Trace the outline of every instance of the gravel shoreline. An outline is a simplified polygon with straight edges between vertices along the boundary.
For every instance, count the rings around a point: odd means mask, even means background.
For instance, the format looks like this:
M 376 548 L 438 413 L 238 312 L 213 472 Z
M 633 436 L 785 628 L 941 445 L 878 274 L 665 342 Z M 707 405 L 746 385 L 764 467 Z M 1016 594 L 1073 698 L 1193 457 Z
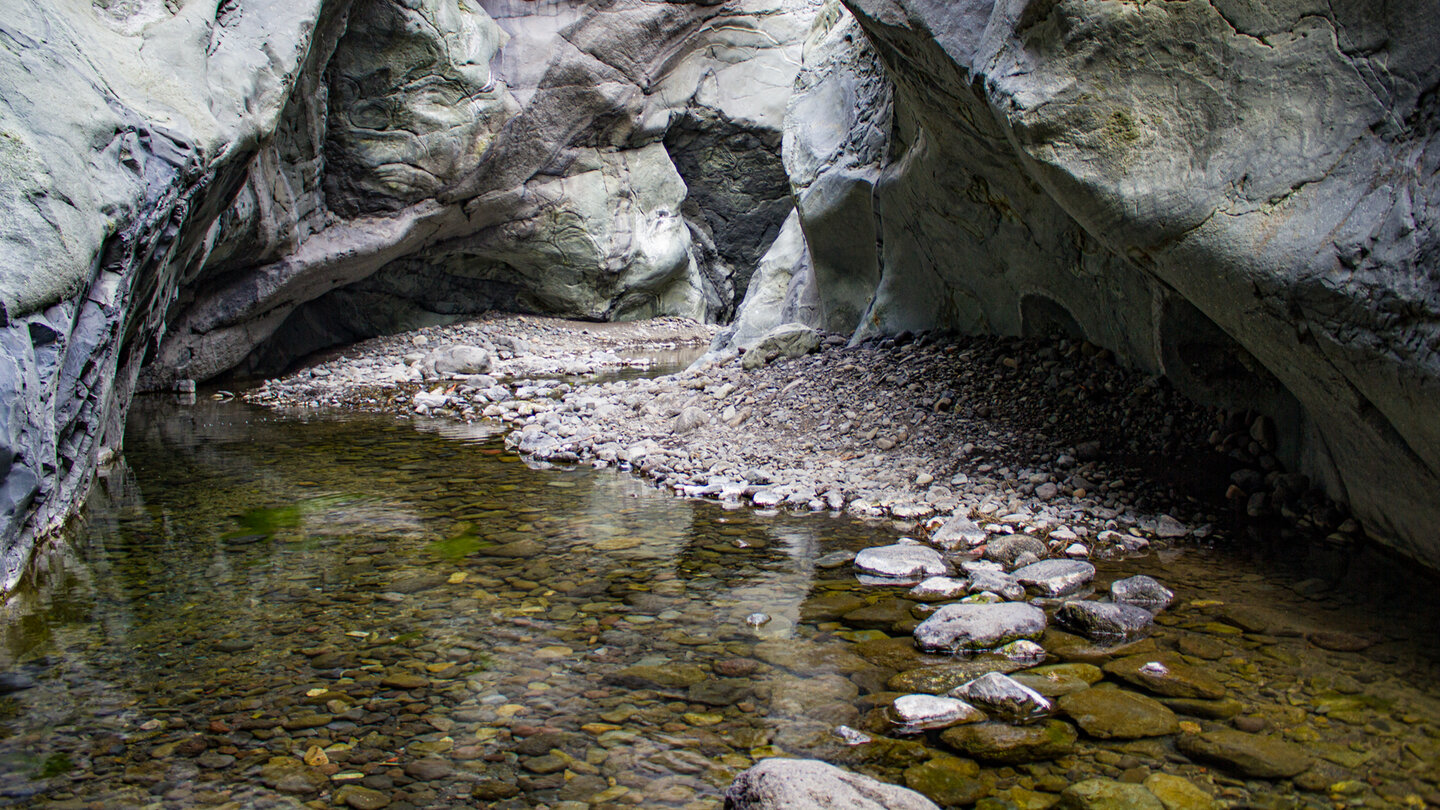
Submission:
M 1163 380 L 1122 368 L 1104 351 L 1077 341 L 906 335 L 849 348 L 840 335 L 820 336 L 814 352 L 758 363 L 732 353 L 709 355 L 695 367 L 661 377 L 616 379 L 625 369 L 644 368 L 666 352 L 686 359 L 711 340 L 716 328 L 676 318 L 626 324 L 593 324 L 530 316 L 500 315 L 368 341 L 316 365 L 246 392 L 247 401 L 273 407 L 327 407 L 463 420 L 495 419 L 511 428 L 506 444 L 535 461 L 627 468 L 678 494 L 767 509 L 826 510 L 892 520 L 915 532 L 962 531 L 977 525 L 992 533 L 1025 533 L 1047 540 L 1051 554 L 1113 556 L 1139 551 L 1151 542 L 1206 537 L 1254 518 L 1284 517 L 1286 525 L 1342 543 L 1356 539 L 1359 527 L 1299 476 L 1285 474 L 1272 454 L 1274 428 L 1265 417 L 1201 407 L 1176 394 Z

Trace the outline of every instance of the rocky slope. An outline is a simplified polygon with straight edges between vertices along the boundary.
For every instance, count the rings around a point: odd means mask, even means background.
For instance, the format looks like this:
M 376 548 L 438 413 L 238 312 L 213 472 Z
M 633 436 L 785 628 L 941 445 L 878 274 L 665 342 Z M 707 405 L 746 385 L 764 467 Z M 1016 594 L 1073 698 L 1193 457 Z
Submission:
M 322 347 L 505 307 L 604 320 L 668 314 L 731 322 L 720 344 L 746 347 L 776 324 L 798 321 L 855 338 L 927 329 L 1087 339 L 1204 402 L 1266 414 L 1273 428 L 1233 451 L 1248 465 L 1302 472 L 1405 554 L 1438 566 L 1440 430 L 1430 405 L 1437 386 L 1436 182 L 1439 67 L 1428 53 L 1440 23 L 1417 1 L 1372 11 L 1305 0 L 1279 7 L 1245 0 L 1149 4 L 1066 1 L 949 4 L 904 0 L 739 0 L 700 3 L 483 0 L 72 0 L 18 3 L 0 24 L 0 178 L 0 472 L 1 588 L 14 584 L 34 537 L 71 509 L 104 449 L 115 447 L 131 392 L 227 372 L 270 373 Z

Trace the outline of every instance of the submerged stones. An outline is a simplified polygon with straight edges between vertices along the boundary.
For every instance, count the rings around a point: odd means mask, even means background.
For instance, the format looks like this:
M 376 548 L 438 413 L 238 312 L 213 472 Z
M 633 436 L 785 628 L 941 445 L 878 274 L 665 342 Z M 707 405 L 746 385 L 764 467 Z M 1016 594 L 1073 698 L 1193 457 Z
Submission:
M 1188 756 L 1217 764 L 1245 776 L 1263 778 L 1280 778 L 1294 776 L 1310 768 L 1314 760 L 1304 747 L 1276 737 L 1227 729 L 1219 729 L 1197 734 L 1188 734 L 1180 737 L 1177 744 L 1180 750 Z
M 870 777 L 848 772 L 819 760 L 767 758 L 737 776 L 725 794 L 725 806 L 730 810 L 792 810 L 796 808 L 823 807 L 839 810 L 939 810 L 935 804 L 913 790 L 884 783 Z
M 1062 605 L 1055 615 L 1059 624 L 1089 639 L 1106 642 L 1122 642 L 1140 638 L 1148 633 L 1153 623 L 1153 615 L 1148 611 L 1132 605 L 1090 601 L 1071 601 Z
M 1104 739 L 1129 739 L 1168 735 L 1179 731 L 1178 720 L 1173 711 L 1151 698 L 1124 690 L 1094 688 L 1067 694 L 1059 698 L 1057 705 L 1060 711 L 1071 718 L 1089 736 Z
M 1192 698 L 1215 700 L 1225 697 L 1225 687 L 1214 676 L 1202 669 L 1185 664 L 1178 656 L 1172 653 L 1158 653 L 1127 656 L 1107 663 L 1102 668 L 1105 673 L 1162 696 L 1176 698 Z
M 1078 736 L 1074 727 L 1065 722 L 1051 719 L 1037 724 L 1020 726 L 997 722 L 990 722 L 952 727 L 941 734 L 941 739 L 946 745 L 968 757 L 987 763 L 1002 764 L 1017 764 L 1063 757 L 1074 751 Z
M 917 646 L 923 650 L 945 652 L 989 650 L 1019 639 L 1036 639 L 1044 632 L 1047 623 L 1044 611 L 1033 605 L 1014 603 L 992 604 L 955 604 L 943 606 L 920 624 L 913 633 Z

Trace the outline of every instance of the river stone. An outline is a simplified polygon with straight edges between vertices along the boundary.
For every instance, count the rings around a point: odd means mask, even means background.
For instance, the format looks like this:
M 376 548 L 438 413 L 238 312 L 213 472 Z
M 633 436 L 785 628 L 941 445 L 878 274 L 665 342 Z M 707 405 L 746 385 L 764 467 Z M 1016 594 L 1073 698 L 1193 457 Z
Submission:
M 1008 673 L 1022 668 L 1024 664 L 1000 658 L 983 658 L 975 660 L 931 665 L 903 671 L 890 678 L 886 686 L 893 691 L 935 694 L 944 694 L 962 684 L 988 672 Z
M 775 357 L 793 358 L 802 356 L 817 349 L 820 343 L 819 334 L 812 328 L 800 323 L 787 323 L 776 326 L 760 336 L 752 346 L 748 348 L 742 362 L 743 367 L 747 369 L 759 368 Z
M 1050 701 L 1035 691 L 1017 682 L 1005 674 L 991 672 L 955 688 L 949 695 L 969 701 L 994 717 L 1014 721 L 1028 721 L 1049 713 L 1052 708 Z
M 983 722 L 986 718 L 983 712 L 965 701 L 951 697 L 942 697 L 929 694 L 911 694 L 898 697 L 892 701 L 889 711 L 890 717 L 902 733 L 918 732 L 923 730 L 944 728 L 965 723 Z
M 913 633 L 917 646 L 928 651 L 953 651 L 991 649 L 1021 638 L 1036 640 L 1044 631 L 1047 623 L 1044 611 L 1031 605 L 1018 603 L 996 604 L 956 604 L 943 606 L 918 626 Z
M 931 535 L 930 542 L 940 548 L 949 551 L 974 547 L 986 542 L 987 535 L 977 522 L 967 516 L 958 515 L 951 518 Z
M 379 810 L 389 805 L 391 799 L 379 791 L 358 785 L 346 785 L 336 790 L 332 798 L 332 804 L 343 805 L 356 810 Z
M 968 593 L 969 580 L 953 577 L 938 576 L 928 578 L 913 587 L 907 594 L 910 598 L 924 602 L 936 602 L 956 599 Z
M 769 758 L 763 760 L 737 776 L 725 793 L 725 807 L 729 810 L 799 810 L 803 808 L 830 808 L 834 810 L 940 810 L 936 805 L 915 791 L 884 783 L 869 777 L 848 772 L 818 760 Z
M 971 594 L 992 593 L 1007 601 L 1018 601 L 1024 599 L 1025 593 L 1024 586 L 1008 574 L 1002 571 L 988 570 L 980 570 L 970 576 L 968 589 Z
M 836 620 L 850 611 L 865 607 L 869 602 L 862 596 L 850 591 L 829 591 L 805 600 L 800 607 L 800 621 L 805 622 L 824 622 Z
M 845 613 L 840 619 L 847 626 L 858 629 L 870 629 L 888 631 L 900 623 L 912 621 L 911 609 L 915 606 L 915 602 L 894 598 L 880 600 L 874 604 Z
M 961 753 L 982 762 L 998 764 L 1019 764 L 1062 757 L 1074 751 L 1078 735 L 1074 727 L 1062 721 L 1051 719 L 1038 724 L 1019 726 L 996 722 L 957 726 L 946 730 L 941 736 L 942 742 Z
M 1054 559 L 1038 562 L 1016 570 L 1010 575 L 1023 586 L 1032 587 L 1043 597 L 1057 597 L 1069 595 L 1081 589 L 1094 578 L 1096 570 L 1093 564 L 1082 560 Z
M 979 779 L 979 766 L 972 760 L 948 756 L 938 756 L 923 763 L 907 768 L 904 773 L 905 782 L 908 787 L 919 792 L 944 807 L 967 806 L 988 795 L 990 789 L 986 782 Z
M 1111 600 L 1116 603 L 1133 605 L 1154 613 L 1158 613 L 1168 607 L 1174 599 L 1174 593 L 1156 580 L 1146 575 L 1138 575 L 1114 581 L 1110 587 Z
M 1160 800 L 1166 810 L 1214 810 L 1218 805 L 1210 795 L 1187 779 L 1170 774 L 1156 773 L 1147 777 L 1142 784 Z
M 1056 614 L 1056 620 L 1063 626 L 1093 640 L 1115 642 L 1132 640 L 1147 634 L 1152 627 L 1153 615 L 1144 609 L 1129 605 L 1089 601 L 1071 601 L 1062 605 Z
M 438 375 L 468 375 L 483 374 L 489 370 L 491 363 L 490 353 L 479 347 L 463 345 L 453 345 L 431 351 L 422 361 L 422 365 L 432 368 Z
M 1000 563 L 1008 569 L 1014 567 L 1024 554 L 1031 554 L 1037 559 L 1043 559 L 1049 550 L 1043 540 L 1028 535 L 1016 534 L 1014 535 L 994 535 L 987 540 L 984 555 L 984 559 Z
M 1097 642 L 1061 630 L 1051 625 L 1039 642 L 1053 655 L 1067 663 L 1082 663 L 1100 666 L 1109 661 L 1125 656 L 1158 653 L 1159 649 L 1153 638 L 1146 637 L 1135 641 L 1116 644 Z
M 667 663 L 659 665 L 634 665 L 609 674 L 605 679 L 608 683 L 630 688 L 686 689 L 707 679 L 707 673 L 697 665 L 682 663 Z
M 1088 779 L 1071 785 L 1062 792 L 1059 807 L 1064 810 L 1167 810 L 1160 800 L 1147 789 L 1140 785 L 1104 779 Z
M 689 685 L 687 696 L 691 702 L 715 706 L 731 706 L 752 696 L 754 685 L 751 680 L 744 678 L 712 678 Z
M 1104 739 L 1131 739 L 1175 734 L 1179 729 L 1177 718 L 1171 710 L 1154 699 L 1125 690 L 1110 688 L 1095 688 L 1064 695 L 1057 702 L 1059 710 L 1071 718 L 1089 736 Z
M 686 434 L 709 423 L 711 417 L 704 409 L 692 406 L 683 409 L 672 421 L 672 431 L 676 434 Z
M 1088 688 L 1103 679 L 1103 672 L 1094 665 L 1078 663 L 1069 663 L 1037 667 L 1014 673 L 1010 676 L 1016 681 L 1047 697 L 1055 697 L 1080 691 Z
M 545 553 L 545 548 L 539 541 L 532 539 L 527 539 L 507 543 L 479 548 L 476 553 L 483 556 L 506 558 L 521 558 L 528 559 L 540 557 Z
M 1127 656 L 1107 663 L 1102 668 L 1105 673 L 1165 697 L 1217 700 L 1226 696 L 1225 686 L 1207 671 L 1183 663 L 1177 654 L 1170 653 L 1151 654 Z
M 949 572 L 941 554 L 934 549 L 915 543 L 899 543 L 890 545 L 864 549 L 856 555 L 854 566 L 861 571 L 883 577 L 900 578 L 942 576 Z
M 1181 735 L 1177 742 L 1178 750 L 1192 758 L 1214 763 L 1248 777 L 1265 778 L 1288 778 L 1307 770 L 1315 762 L 1305 748 L 1276 737 L 1227 729 L 1219 729 L 1202 733 Z

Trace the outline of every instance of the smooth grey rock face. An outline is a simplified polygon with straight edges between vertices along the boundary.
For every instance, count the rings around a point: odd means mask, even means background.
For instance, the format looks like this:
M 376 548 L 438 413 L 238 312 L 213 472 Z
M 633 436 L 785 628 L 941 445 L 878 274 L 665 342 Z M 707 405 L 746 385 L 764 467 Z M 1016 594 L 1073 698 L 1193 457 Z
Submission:
M 790 358 L 800 357 L 818 348 L 820 341 L 818 333 L 811 327 L 798 323 L 788 323 L 774 327 L 756 339 L 745 355 L 744 364 L 747 369 L 757 367 L 776 357 Z
M 997 535 L 990 537 L 986 544 L 984 558 L 1010 568 L 1022 566 L 1026 555 L 1030 556 L 1032 562 L 1043 558 L 1048 552 L 1046 544 L 1037 538 L 1022 534 L 1013 535 Z
M 1011 576 L 1022 585 L 1035 588 L 1042 597 L 1058 597 L 1074 593 L 1082 588 L 1094 578 L 1096 570 L 1093 564 L 1080 560 L 1068 560 L 1055 559 L 1040 561 L 1011 572 Z
M 1145 575 L 1138 575 L 1114 581 L 1109 588 L 1112 602 L 1134 605 L 1153 613 L 1157 613 L 1169 606 L 1174 598 L 1174 593 L 1155 579 Z
M 1017 601 L 1023 599 L 1025 595 L 1025 588 L 1014 577 L 1001 571 L 981 570 L 971 575 L 969 582 L 969 593 L 993 593 L 1009 601 Z
M 1131 605 L 1089 601 L 1071 601 L 1062 605 L 1056 614 L 1057 623 L 1095 641 L 1112 642 L 1132 640 L 1146 635 L 1152 627 L 1153 615 L 1145 609 Z
M 993 716 L 1014 721 L 1027 721 L 1039 718 L 1051 712 L 1053 707 L 1050 701 L 1032 689 L 1001 673 L 992 672 L 961 685 L 951 691 L 950 696 L 966 700 Z
M 907 594 L 910 598 L 922 601 L 942 601 L 959 598 L 969 592 L 969 585 L 968 580 L 959 578 L 940 576 L 934 576 L 926 579 L 913 587 Z
M 1276 420 L 1275 455 L 1350 506 L 1372 534 L 1432 566 L 1439 565 L 1440 420 L 1432 418 L 1440 371 L 1433 347 L 1440 332 L 1440 290 L 1433 260 L 1440 248 L 1440 190 L 1433 170 L 1440 158 L 1440 107 L 1433 102 L 1440 69 L 1428 44 L 1440 37 L 1440 19 L 1419 0 L 1373 9 L 1308 0 L 1292 3 L 1096 4 L 1075 0 L 1037 4 L 846 0 L 894 83 L 895 142 L 875 189 L 884 268 L 862 317 L 830 329 L 856 328 L 858 337 L 931 327 L 1004 334 L 1066 334 L 1104 345 L 1126 362 L 1168 376 L 1180 390 L 1202 401 L 1262 411 Z M 870 254 L 858 250 L 838 271 L 814 255 L 822 301 L 828 275 L 873 280 Z
M 943 606 L 919 625 L 913 633 L 917 646 L 924 650 L 949 652 L 992 649 L 1019 639 L 1036 639 L 1043 633 L 1047 623 L 1044 611 L 1031 605 L 1019 603 L 1001 603 L 997 604 L 956 604 Z
M 836 810 L 938 810 L 936 805 L 914 791 L 857 774 L 850 773 L 818 760 L 784 759 L 773 758 L 764 760 L 738 775 L 726 792 L 725 803 L 727 810 L 794 810 L 798 808 L 826 807 Z
M 881 577 L 903 578 L 945 576 L 948 572 L 948 568 L 940 554 L 932 548 L 914 543 L 899 543 L 861 550 L 855 557 L 854 564 L 858 570 Z
M 945 550 L 974 547 L 986 542 L 987 535 L 977 522 L 967 516 L 959 515 L 951 518 L 932 534 L 930 539 L 931 543 Z

